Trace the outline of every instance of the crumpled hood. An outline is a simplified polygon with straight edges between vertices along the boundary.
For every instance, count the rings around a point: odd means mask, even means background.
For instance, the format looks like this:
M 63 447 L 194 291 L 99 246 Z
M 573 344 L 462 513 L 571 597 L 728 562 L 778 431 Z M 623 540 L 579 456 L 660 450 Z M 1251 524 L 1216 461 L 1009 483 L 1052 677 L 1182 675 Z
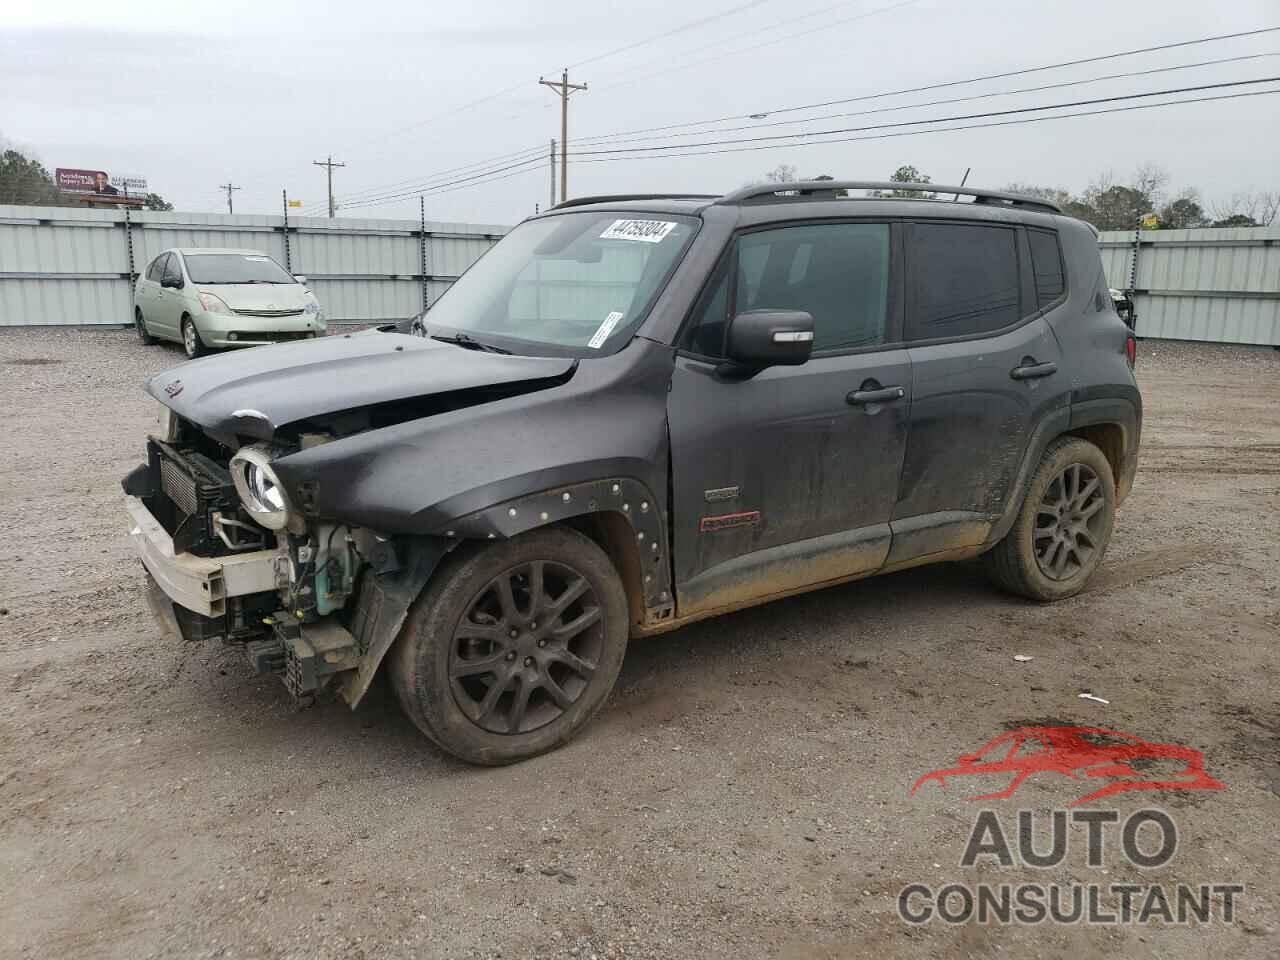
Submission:
M 393 401 L 436 395 L 464 389 L 559 377 L 569 372 L 577 361 L 566 358 L 510 356 L 476 351 L 409 335 L 370 331 L 233 351 L 190 362 L 150 377 L 146 391 L 183 417 L 209 430 L 269 439 L 280 427 L 303 419 Z
M 311 300 L 302 284 L 220 284 L 198 283 L 194 285 L 198 290 L 211 293 L 218 297 L 234 310 L 300 310 Z

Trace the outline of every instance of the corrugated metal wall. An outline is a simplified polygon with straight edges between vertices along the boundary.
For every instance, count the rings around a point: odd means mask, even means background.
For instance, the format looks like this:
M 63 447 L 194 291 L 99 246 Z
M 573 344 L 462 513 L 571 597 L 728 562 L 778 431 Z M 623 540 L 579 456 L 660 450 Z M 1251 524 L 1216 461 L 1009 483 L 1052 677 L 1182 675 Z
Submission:
M 1136 331 L 1140 337 L 1280 346 L 1280 227 L 1275 227 L 1142 231 L 1139 235 L 1135 289 Z M 1133 232 L 1103 232 L 1099 240 L 1109 286 L 1129 290 L 1135 246 Z
M 450 284 L 509 229 L 505 226 L 427 222 L 424 277 L 421 227 L 417 221 L 289 218 L 287 253 L 284 218 L 272 216 L 145 212 L 131 213 L 127 229 L 124 213 L 111 210 L 10 206 L 0 206 L 0 326 L 64 324 L 129 324 L 132 316 L 132 273 L 135 277 L 158 252 L 171 247 L 242 247 L 262 250 L 308 279 L 331 322 L 375 322 L 400 319 L 419 313 L 425 283 L 430 302 L 434 302 Z

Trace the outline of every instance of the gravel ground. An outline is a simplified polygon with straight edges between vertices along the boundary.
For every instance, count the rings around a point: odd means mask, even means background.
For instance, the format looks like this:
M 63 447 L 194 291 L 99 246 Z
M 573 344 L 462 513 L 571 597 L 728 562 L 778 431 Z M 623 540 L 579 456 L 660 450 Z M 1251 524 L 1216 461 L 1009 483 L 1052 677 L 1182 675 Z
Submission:
M 0 330 L 0 395 L 6 415 L 0 448 L 0 686 L 0 955 L 12 957 L 787 957 L 924 956 L 1274 957 L 1280 954 L 1280 652 L 1280 352 L 1144 342 L 1138 366 L 1148 409 L 1141 470 L 1096 583 L 1077 599 L 1042 608 L 995 593 L 966 564 L 924 568 L 771 604 L 633 645 L 615 695 L 591 729 L 563 751 L 514 767 L 481 771 L 455 763 L 426 744 L 381 689 L 354 714 L 335 702 L 296 712 L 278 681 L 252 676 L 234 648 L 162 643 L 143 601 L 141 570 L 129 553 L 118 479 L 139 460 L 155 407 L 138 389 L 143 376 L 181 361 L 177 347 L 141 348 L 127 331 Z M 1020 808 L 1043 814 L 1098 786 L 1047 773 L 1029 778 L 1013 798 L 976 803 L 965 798 L 1008 782 L 928 784 L 912 796 L 913 781 L 1015 725 L 1092 723 L 1198 749 L 1225 791 L 1127 792 L 1093 805 L 1128 813 L 1155 804 L 1175 818 L 1181 845 L 1168 865 L 1142 872 L 1110 853 L 1105 869 L 1088 866 L 1078 824 L 1063 864 L 1047 869 L 959 865 L 978 808 L 988 805 L 1009 825 Z M 904 883 L 1242 882 L 1235 921 L 1198 924 L 906 925 L 896 911 Z

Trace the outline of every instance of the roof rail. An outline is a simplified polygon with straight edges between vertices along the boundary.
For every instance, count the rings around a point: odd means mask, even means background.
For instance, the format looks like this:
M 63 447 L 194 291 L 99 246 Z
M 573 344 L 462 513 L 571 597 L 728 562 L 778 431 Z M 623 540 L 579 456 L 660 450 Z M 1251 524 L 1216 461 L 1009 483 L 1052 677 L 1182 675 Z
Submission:
M 666 194 L 622 194 L 589 196 L 577 197 L 562 201 L 550 209 L 557 209 L 598 203 L 641 200 L 717 200 L 721 199 L 719 195 L 675 193 Z
M 873 190 L 896 191 L 907 190 L 958 196 L 972 196 L 975 204 L 1002 205 L 1040 212 L 1062 213 L 1061 209 L 1050 201 L 1028 196 L 960 186 L 884 181 L 855 181 L 821 180 L 774 183 L 746 187 L 720 198 L 718 204 L 733 205 L 760 198 L 773 197 L 782 200 L 827 199 L 840 190 Z M 895 199 L 929 199 L 900 197 Z M 779 194 L 795 194 L 791 198 Z

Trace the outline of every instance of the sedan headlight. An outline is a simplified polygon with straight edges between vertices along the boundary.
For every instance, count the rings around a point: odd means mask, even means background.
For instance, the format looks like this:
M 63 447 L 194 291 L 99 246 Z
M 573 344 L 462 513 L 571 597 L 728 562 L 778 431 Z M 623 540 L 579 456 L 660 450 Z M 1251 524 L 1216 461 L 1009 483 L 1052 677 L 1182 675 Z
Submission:
M 248 446 L 241 448 L 230 460 L 230 470 L 234 484 L 245 508 L 257 523 L 269 529 L 276 530 L 283 529 L 290 521 L 290 505 L 284 489 L 270 465 L 270 453 L 260 446 Z
M 208 313 L 232 314 L 233 312 L 229 306 L 220 298 L 212 293 L 204 292 L 199 292 L 199 300 L 203 309 Z

